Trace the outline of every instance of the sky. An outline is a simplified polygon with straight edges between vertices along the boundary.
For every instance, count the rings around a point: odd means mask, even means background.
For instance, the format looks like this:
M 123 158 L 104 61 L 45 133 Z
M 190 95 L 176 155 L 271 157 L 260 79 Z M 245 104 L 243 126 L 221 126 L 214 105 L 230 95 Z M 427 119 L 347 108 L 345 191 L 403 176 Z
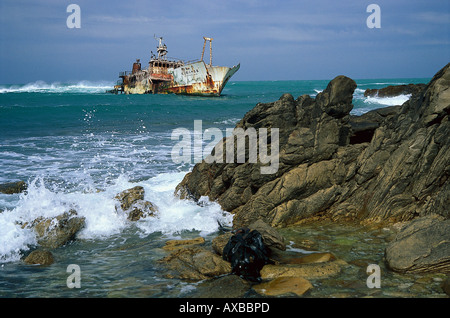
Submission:
M 331 79 L 338 75 L 345 75 L 355 79 L 390 78 L 430 78 L 450 61 L 450 0 L 367 0 L 262 1 L 254 0 L 186 0 L 182 1 L 160 0 L 0 0 L 0 84 L 23 84 L 37 81 L 52 82 L 102 81 L 115 82 L 120 71 L 131 70 L 132 63 L 139 58 L 145 67 L 150 59 L 150 51 L 156 52 L 157 42 L 153 36 L 163 37 L 168 49 L 168 56 L 185 60 L 200 59 L 204 36 L 213 38 L 213 65 L 232 66 L 241 63 L 241 68 L 231 79 L 239 81 L 278 80 L 302 80 Z M 76 4 L 81 8 L 80 28 L 69 28 L 66 21 L 73 12 L 66 12 L 69 4 Z M 367 19 L 375 12 L 366 10 L 370 4 L 378 4 L 380 28 L 368 28 Z

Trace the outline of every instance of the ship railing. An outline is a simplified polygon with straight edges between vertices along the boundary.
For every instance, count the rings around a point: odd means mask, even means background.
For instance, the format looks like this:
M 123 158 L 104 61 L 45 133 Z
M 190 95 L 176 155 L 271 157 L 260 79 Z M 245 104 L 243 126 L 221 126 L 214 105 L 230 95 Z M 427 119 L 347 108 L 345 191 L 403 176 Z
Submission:
M 200 62 L 202 60 L 198 59 L 193 59 L 195 60 L 191 60 L 185 61 L 185 64 L 189 64 L 197 62 Z
M 122 71 L 124 72 L 119 72 L 119 77 L 123 76 L 127 76 L 131 74 L 131 72 L 129 71 Z

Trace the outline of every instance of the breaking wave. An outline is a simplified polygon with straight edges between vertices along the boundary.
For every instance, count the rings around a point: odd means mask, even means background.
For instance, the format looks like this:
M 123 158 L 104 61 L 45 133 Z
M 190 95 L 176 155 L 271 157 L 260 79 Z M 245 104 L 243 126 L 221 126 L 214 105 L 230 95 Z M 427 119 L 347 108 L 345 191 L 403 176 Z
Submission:
M 28 250 L 38 245 L 36 234 L 33 229 L 22 226 L 30 223 L 39 218 L 50 218 L 72 209 L 76 210 L 78 215 L 85 218 L 85 227 L 77 234 L 77 238 L 82 240 L 99 239 L 107 239 L 122 232 L 136 225 L 138 235 L 144 237 L 153 233 L 159 233 L 164 236 L 177 238 L 183 231 L 197 231 L 203 236 L 218 230 L 218 222 L 231 227 L 233 217 L 230 213 L 223 211 L 217 203 L 211 202 L 206 198 L 202 198 L 198 204 L 188 200 L 181 200 L 174 196 L 173 190 L 182 179 L 185 172 L 176 173 L 164 173 L 139 183 L 145 190 L 145 199 L 150 201 L 156 205 L 159 211 L 154 217 L 142 219 L 136 222 L 129 221 L 124 213 L 114 209 L 117 203 L 115 196 L 120 192 L 138 184 L 129 181 L 125 175 L 121 175 L 111 184 L 107 185 L 100 191 L 93 186 L 88 186 L 81 190 L 70 191 L 51 184 L 41 177 L 37 177 L 30 181 L 26 192 L 14 197 L 16 201 L 15 206 L 0 213 L 0 264 L 18 261 L 23 257 L 23 252 Z M 0 195 L 1 198 L 8 195 Z
M 37 81 L 32 83 L 17 85 L 0 85 L 0 94 L 9 93 L 104 93 L 108 90 L 112 89 L 114 85 L 113 83 L 105 81 L 96 82 L 86 81 L 82 81 L 75 83 L 62 83 L 56 82 L 49 84 L 43 81 Z
M 401 95 L 390 97 L 368 97 L 363 101 L 367 104 L 378 104 L 388 106 L 402 105 L 405 102 L 410 99 L 411 95 L 409 94 L 407 95 Z

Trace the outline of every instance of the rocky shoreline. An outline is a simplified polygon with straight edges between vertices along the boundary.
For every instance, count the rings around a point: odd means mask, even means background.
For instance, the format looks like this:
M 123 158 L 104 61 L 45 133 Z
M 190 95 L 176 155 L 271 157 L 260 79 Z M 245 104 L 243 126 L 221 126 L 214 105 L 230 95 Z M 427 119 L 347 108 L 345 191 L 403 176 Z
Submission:
M 450 122 L 450 63 L 435 75 L 427 86 L 416 86 L 410 99 L 402 105 L 375 110 L 358 117 L 350 115 L 352 97 L 357 84 L 349 77 L 339 76 L 332 80 L 324 91 L 314 99 L 305 94 L 296 99 L 287 93 L 274 103 L 258 104 L 237 124 L 235 128 L 280 128 L 280 166 L 278 172 L 272 175 L 258 174 L 261 163 L 198 163 L 177 187 L 175 193 L 183 199 L 197 200 L 203 196 L 219 203 L 223 209 L 234 214 L 234 227 L 243 227 L 260 219 L 272 227 L 281 228 L 325 220 L 370 225 L 390 226 L 400 224 L 405 225 L 392 242 L 385 248 L 385 259 L 390 270 L 402 273 L 425 273 L 429 272 L 450 273 L 450 216 L 448 207 L 450 203 Z M 274 270 L 282 277 L 286 276 L 305 277 L 293 274 L 292 265 Z M 234 136 L 223 139 L 224 145 Z M 278 276 L 268 275 L 266 279 L 272 279 Z
M 262 234 L 264 243 L 270 250 L 271 263 L 264 266 L 261 271 L 262 282 L 255 284 L 230 273 L 230 263 L 222 259 L 222 252 L 232 233 L 222 233 L 209 242 L 202 238 L 168 241 L 163 249 L 168 254 L 157 263 L 167 271 L 167 277 L 202 283 L 208 291 L 198 297 L 244 297 L 251 293 L 262 296 L 301 296 L 314 288 L 313 281 L 335 278 L 349 267 L 350 263 L 330 250 L 309 252 L 306 241 L 301 254 L 285 249 L 288 243 L 279 231 L 324 222 L 348 224 L 358 227 L 395 229 L 395 235 L 386 243 L 383 256 L 387 269 L 395 273 L 425 275 L 436 272 L 447 276 L 450 272 L 450 215 L 448 207 L 450 203 L 450 63 L 434 76 L 428 85 L 414 86 L 411 98 L 402 105 L 377 109 L 360 116 L 350 115 L 356 83 L 348 77 L 338 76 L 314 99 L 307 94 L 294 99 L 293 95 L 285 94 L 275 102 L 257 105 L 245 115 L 235 128 L 279 128 L 279 170 L 273 174 L 260 174 L 261 163 L 198 163 L 176 188 L 175 193 L 179 198 L 197 201 L 205 196 L 221 205 L 222 209 L 234 214 L 233 226 L 256 229 Z M 54 261 L 51 251 L 66 244 L 83 228 L 85 220 L 74 210 L 69 210 L 54 218 L 37 220 L 20 226 L 35 230 L 40 248 L 30 253 L 23 261 L 27 264 L 51 265 Z M 137 186 L 117 194 L 116 212 L 127 214 L 129 222 L 158 215 L 158 207 L 144 200 L 144 188 Z M 26 183 L 19 182 L 0 185 L 0 193 L 18 193 L 26 190 Z M 449 294 L 448 279 L 442 284 L 442 291 Z M 350 244 L 359 244 L 350 239 Z

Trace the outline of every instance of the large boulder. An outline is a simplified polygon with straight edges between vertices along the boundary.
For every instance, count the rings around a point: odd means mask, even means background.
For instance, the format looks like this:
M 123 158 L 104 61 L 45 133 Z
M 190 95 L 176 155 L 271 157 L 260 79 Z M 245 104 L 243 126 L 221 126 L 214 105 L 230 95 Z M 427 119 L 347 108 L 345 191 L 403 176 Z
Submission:
M 450 191 L 450 121 L 450 63 L 434 76 L 428 85 L 401 106 L 378 110 L 359 117 L 349 116 L 355 82 L 344 76 L 338 76 L 314 99 L 306 94 L 295 99 L 287 93 L 273 103 L 258 103 L 235 127 L 244 129 L 279 128 L 279 167 L 275 173 L 265 174 L 260 173 L 262 162 L 228 163 L 197 163 L 176 188 L 176 195 L 195 200 L 207 195 L 211 201 L 217 201 L 223 209 L 234 214 L 233 224 L 236 228 L 246 226 L 260 219 L 273 227 L 283 227 L 319 217 L 360 222 L 364 223 L 385 221 L 392 222 L 404 221 L 434 213 L 449 219 Z M 221 141 L 225 147 L 235 137 L 228 137 Z
M 392 242 L 386 247 L 385 256 L 388 265 L 392 270 L 403 273 L 408 272 L 442 272 L 450 273 L 450 219 L 445 220 L 443 217 L 432 215 L 420 218 L 412 221 L 400 231 Z

